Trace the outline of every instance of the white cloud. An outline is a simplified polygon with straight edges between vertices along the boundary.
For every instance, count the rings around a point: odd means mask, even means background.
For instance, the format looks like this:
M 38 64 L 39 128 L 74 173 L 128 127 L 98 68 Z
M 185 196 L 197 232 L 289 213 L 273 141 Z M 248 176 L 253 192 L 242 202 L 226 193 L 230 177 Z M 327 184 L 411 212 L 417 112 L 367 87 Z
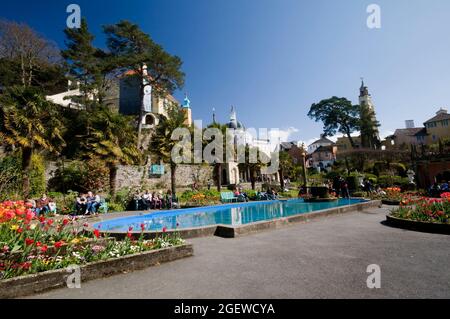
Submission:
M 293 127 L 290 127 L 286 129 L 281 129 L 277 130 L 269 131 L 269 135 L 271 140 L 278 140 L 281 142 L 287 142 L 290 140 L 290 136 L 291 136 L 294 134 L 299 132 L 299 130 Z

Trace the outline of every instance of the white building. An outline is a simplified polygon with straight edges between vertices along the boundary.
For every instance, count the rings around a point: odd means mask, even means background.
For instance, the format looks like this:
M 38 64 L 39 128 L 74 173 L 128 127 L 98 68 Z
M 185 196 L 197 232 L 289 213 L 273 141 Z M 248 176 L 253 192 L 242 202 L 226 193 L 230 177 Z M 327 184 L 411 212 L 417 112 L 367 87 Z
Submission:
M 327 138 L 323 135 L 320 136 L 322 137 L 318 140 L 309 145 L 307 150 L 309 154 L 310 154 L 314 153 L 317 149 L 321 147 L 325 147 L 330 146 L 335 144 L 335 143 Z

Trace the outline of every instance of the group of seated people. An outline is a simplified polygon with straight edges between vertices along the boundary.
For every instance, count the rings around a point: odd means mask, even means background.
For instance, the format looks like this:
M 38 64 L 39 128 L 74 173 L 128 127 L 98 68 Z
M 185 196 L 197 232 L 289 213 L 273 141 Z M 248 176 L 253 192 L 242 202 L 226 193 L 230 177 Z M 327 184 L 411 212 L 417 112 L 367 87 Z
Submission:
M 32 210 L 37 216 L 41 215 L 52 214 L 56 214 L 57 212 L 57 206 L 54 200 L 50 198 L 48 198 L 46 194 L 43 194 L 38 200 L 30 199 L 27 200 L 26 203 L 30 204 Z
M 94 193 L 90 191 L 86 194 L 81 194 L 76 198 L 75 207 L 77 216 L 78 215 L 92 215 L 97 214 L 99 207 L 100 209 L 101 203 L 101 198 L 98 194 L 94 194 Z
M 137 210 L 164 209 L 168 209 L 179 208 L 178 200 L 175 195 L 173 195 L 171 190 L 168 190 L 165 195 L 161 191 L 157 192 L 151 192 L 148 190 L 141 194 L 138 190 L 133 199 L 134 205 L 133 209 Z
M 432 197 L 439 198 L 442 193 L 450 192 L 450 181 L 441 181 L 441 183 L 436 182 L 430 187 L 429 191 L 429 195 Z
M 257 193 L 257 198 L 260 200 L 277 200 L 278 198 L 278 194 L 274 188 L 270 188 L 265 192 L 261 192 Z
M 244 190 L 240 187 L 235 187 L 233 190 L 233 194 L 235 198 L 236 198 L 238 202 L 248 202 L 249 200 L 249 198 L 247 194 L 242 191 Z

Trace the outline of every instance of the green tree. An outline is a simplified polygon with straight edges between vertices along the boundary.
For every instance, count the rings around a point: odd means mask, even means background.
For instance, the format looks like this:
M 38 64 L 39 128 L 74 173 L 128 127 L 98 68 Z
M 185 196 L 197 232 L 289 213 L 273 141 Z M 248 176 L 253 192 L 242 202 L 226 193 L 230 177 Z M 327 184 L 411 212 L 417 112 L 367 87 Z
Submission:
M 170 55 L 159 45 L 154 42 L 149 35 L 142 31 L 139 26 L 128 21 L 120 21 L 118 24 L 104 26 L 104 31 L 107 37 L 107 46 L 111 54 L 113 63 L 116 71 L 122 72 L 127 71 L 134 77 L 138 77 L 141 87 L 140 86 L 141 101 L 143 97 L 143 91 L 145 83 L 152 85 L 154 94 L 158 96 L 163 96 L 168 93 L 172 93 L 175 89 L 180 89 L 184 84 L 184 74 L 181 70 L 182 62 L 179 57 Z M 141 110 L 139 118 L 138 137 L 138 147 L 140 147 L 142 126 L 142 121 L 144 114 L 143 105 L 141 105 Z
M 279 153 L 279 157 L 278 162 L 279 166 L 280 185 L 282 190 L 284 191 L 285 187 L 284 177 L 288 174 L 291 169 L 292 169 L 293 165 L 292 157 L 290 156 L 288 152 L 284 151 L 280 151 Z
M 229 134 L 227 125 L 222 124 L 218 123 L 211 123 L 207 128 L 217 129 L 220 133 L 222 137 L 222 143 L 220 144 L 219 140 L 216 135 L 213 143 L 214 143 L 215 152 L 213 156 L 217 157 L 213 164 L 214 168 L 217 186 L 217 191 L 221 193 L 223 176 L 222 175 L 223 168 L 223 164 L 226 160 L 226 152 L 234 145 L 227 145 L 227 136 L 230 141 L 232 139 L 228 135 Z M 236 156 L 233 148 L 231 156 Z M 208 141 L 204 141 L 205 143 L 204 148 L 208 142 Z
M 114 67 L 111 56 L 102 50 L 97 48 L 93 44 L 94 36 L 90 33 L 86 19 L 82 19 L 80 28 L 66 28 L 64 32 L 66 36 L 66 42 L 67 49 L 62 51 L 62 55 L 66 60 L 70 68 L 70 74 L 80 85 L 80 90 L 82 94 L 81 101 L 83 105 L 88 106 L 92 103 L 97 103 L 102 104 L 104 98 L 109 84 L 108 78 Z
M 160 117 L 160 121 L 153 135 L 152 135 L 148 150 L 152 154 L 160 161 L 170 164 L 171 174 L 171 186 L 172 194 L 176 194 L 176 175 L 177 163 L 172 156 L 172 150 L 178 145 L 179 141 L 172 139 L 172 135 L 175 130 L 184 128 L 189 129 L 185 124 L 186 116 L 180 109 L 178 105 L 174 104 L 170 104 L 167 109 L 167 117 L 162 115 Z
M 334 96 L 332 98 L 323 100 L 318 103 L 311 106 L 308 116 L 317 122 L 322 121 L 324 126 L 324 134 L 327 136 L 332 136 L 339 132 L 347 136 L 353 148 L 356 146 L 351 134 L 360 128 L 360 105 L 353 105 L 350 101 L 345 98 L 339 98 Z
M 30 196 L 41 196 L 46 191 L 45 168 L 45 161 L 44 157 L 40 154 L 33 154 L 31 159 L 30 180 Z
M 84 146 L 85 151 L 83 156 L 95 160 L 99 160 L 105 164 L 109 171 L 109 177 L 110 195 L 114 197 L 116 193 L 116 178 L 118 169 L 118 165 L 126 165 L 138 163 L 141 157 L 141 154 L 135 144 L 136 136 L 135 129 L 130 118 L 126 116 L 113 112 L 106 107 L 100 106 L 98 110 L 93 115 L 92 129 L 87 137 Z
M 375 113 L 372 109 L 364 105 L 360 107 L 360 125 L 359 123 L 361 134 L 361 144 L 363 148 L 376 149 L 380 147 L 381 143 L 378 137 L 378 128 L 381 124 L 376 120 Z
M 8 88 L 4 94 L 0 97 L 0 144 L 5 144 L 21 150 L 22 156 L 23 190 L 23 194 L 26 199 L 30 193 L 30 174 L 32 161 L 32 157 L 35 151 L 42 150 L 56 154 L 58 154 L 65 143 L 62 137 L 62 133 L 64 128 L 59 118 L 58 107 L 46 100 L 44 95 L 33 88 L 16 87 L 12 88 Z
M 261 169 L 266 165 L 262 162 L 269 162 L 266 154 L 260 151 L 256 148 L 252 148 L 248 145 L 245 145 L 245 162 L 239 164 L 240 170 L 244 172 L 247 171 L 249 172 L 252 190 L 256 190 L 256 181 L 257 173 L 261 171 Z M 250 158 L 250 154 L 259 154 L 259 155 L 256 159 Z M 264 157 L 264 161 L 260 160 Z

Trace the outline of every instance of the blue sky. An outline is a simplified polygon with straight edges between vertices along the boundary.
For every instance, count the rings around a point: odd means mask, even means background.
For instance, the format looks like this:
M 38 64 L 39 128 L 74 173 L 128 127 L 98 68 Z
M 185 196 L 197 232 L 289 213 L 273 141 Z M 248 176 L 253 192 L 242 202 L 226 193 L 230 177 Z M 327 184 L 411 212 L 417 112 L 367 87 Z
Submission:
M 417 126 L 432 117 L 437 109 L 450 105 L 450 0 L 349 0 L 343 1 L 321 0 L 310 1 L 292 0 L 159 0 L 60 1 L 42 0 L 38 1 L 9 1 L 2 4 L 0 17 L 25 22 L 46 36 L 54 40 L 62 47 L 64 42 L 63 30 L 66 18 L 65 7 L 71 3 L 78 3 L 93 32 L 98 36 L 96 41 L 99 46 L 105 45 L 100 31 L 102 25 L 127 19 L 137 23 L 170 53 L 180 56 L 184 62 L 183 70 L 187 73 L 185 89 L 175 94 L 180 99 L 186 90 L 191 100 L 195 119 L 211 120 L 211 108 L 216 107 L 218 119 L 227 122 L 231 104 L 237 108 L 239 120 L 249 127 L 260 127 L 288 129 L 295 128 L 290 139 L 311 140 L 321 134 L 321 124 L 310 120 L 306 115 L 312 103 L 334 95 L 346 97 L 357 103 L 360 77 L 364 77 L 374 100 L 382 134 L 404 127 L 404 120 L 414 119 Z M 367 29 L 367 5 L 375 3 L 381 6 L 382 29 Z

